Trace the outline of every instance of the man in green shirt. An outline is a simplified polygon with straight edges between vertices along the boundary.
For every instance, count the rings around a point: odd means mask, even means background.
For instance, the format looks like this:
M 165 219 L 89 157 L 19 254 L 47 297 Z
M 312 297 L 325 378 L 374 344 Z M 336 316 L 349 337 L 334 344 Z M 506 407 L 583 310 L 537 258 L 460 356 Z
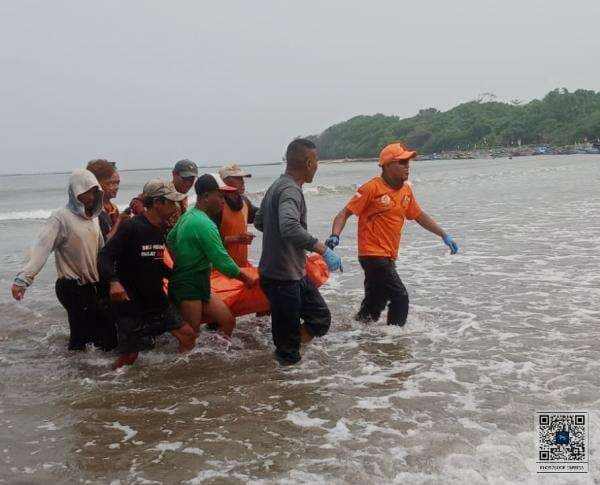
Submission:
M 224 192 L 232 192 L 238 190 L 225 184 L 218 174 L 205 174 L 198 178 L 194 186 L 197 196 L 196 206 L 185 212 L 168 235 L 168 244 L 173 255 L 175 264 L 169 287 L 170 296 L 178 303 L 183 319 L 191 324 L 197 333 L 202 321 L 217 322 L 219 328 L 224 335 L 230 337 L 235 325 L 235 318 L 225 304 L 215 295 L 211 295 L 210 284 L 210 273 L 213 266 L 221 273 L 229 277 L 239 279 L 248 287 L 253 287 L 258 278 L 239 268 L 229 255 L 223 245 L 219 230 L 211 218 L 222 212 L 224 201 Z

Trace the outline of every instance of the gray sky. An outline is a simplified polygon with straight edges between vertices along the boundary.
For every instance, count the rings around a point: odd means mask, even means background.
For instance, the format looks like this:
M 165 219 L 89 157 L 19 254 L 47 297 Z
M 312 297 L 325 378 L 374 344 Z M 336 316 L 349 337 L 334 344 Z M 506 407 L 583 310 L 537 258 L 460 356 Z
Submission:
M 0 173 L 69 170 L 92 158 L 104 157 L 117 161 L 121 168 L 167 166 L 184 156 L 203 163 L 277 161 L 291 137 L 315 133 L 358 114 L 382 113 L 409 116 L 426 107 L 448 108 L 488 91 L 503 99 L 540 97 L 555 87 L 600 89 L 600 0 L 412 1 L 391 0 L 217 1 L 101 0 L 52 1 L 4 0 L 0 3 L 0 131 Z

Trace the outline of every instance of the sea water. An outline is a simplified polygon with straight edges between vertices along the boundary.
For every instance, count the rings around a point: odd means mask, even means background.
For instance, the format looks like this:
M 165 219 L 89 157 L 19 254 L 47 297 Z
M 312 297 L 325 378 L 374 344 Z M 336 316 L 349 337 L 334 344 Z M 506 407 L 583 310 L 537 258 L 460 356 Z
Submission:
M 301 364 L 282 368 L 273 360 L 269 318 L 241 317 L 234 335 L 235 349 L 227 351 L 210 333 L 203 332 L 193 353 L 181 356 L 169 334 L 159 339 L 156 349 L 142 354 L 133 367 L 109 371 L 114 356 L 92 349 L 84 354 L 67 352 L 68 324 L 52 288 L 56 276 L 52 258 L 19 304 L 10 297 L 10 284 L 50 211 L 65 204 L 68 174 L 0 176 L 0 483 L 314 483 L 457 483 L 592 483 L 600 477 L 600 394 L 600 156 L 559 156 L 486 160 L 413 162 L 410 175 L 418 202 L 458 241 L 459 253 L 452 257 L 442 241 L 413 222 L 406 223 L 397 268 L 410 294 L 411 308 L 405 328 L 356 323 L 353 318 L 362 297 L 362 273 L 356 256 L 356 220 L 350 219 L 337 250 L 344 260 L 344 274 L 335 274 L 321 290 L 334 315 L 330 334 L 305 347 Z M 588 411 L 590 417 L 591 473 L 580 475 L 536 475 L 536 411 Z M 361 184 L 379 173 L 376 163 L 321 164 L 314 183 L 305 187 L 311 232 L 322 239 L 329 235 L 332 219 Z M 169 170 L 122 172 L 118 204 L 125 206 L 150 177 L 169 177 Z M 250 198 L 257 203 L 282 166 L 251 167 L 254 177 L 247 182 Z M 250 251 L 254 262 L 260 256 L 259 236 Z

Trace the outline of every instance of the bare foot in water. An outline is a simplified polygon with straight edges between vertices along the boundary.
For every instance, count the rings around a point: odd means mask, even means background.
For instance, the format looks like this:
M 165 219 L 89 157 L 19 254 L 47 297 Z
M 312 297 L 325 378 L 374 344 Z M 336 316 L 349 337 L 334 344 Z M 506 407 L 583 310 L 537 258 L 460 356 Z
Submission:
M 112 369 L 115 370 L 125 365 L 133 365 L 133 364 L 136 360 L 138 356 L 138 352 L 132 352 L 120 356 L 112 365 Z
M 305 326 L 306 325 L 301 325 L 300 329 L 300 333 L 301 341 L 304 344 L 308 343 L 312 341 L 314 337 L 308 331 Z

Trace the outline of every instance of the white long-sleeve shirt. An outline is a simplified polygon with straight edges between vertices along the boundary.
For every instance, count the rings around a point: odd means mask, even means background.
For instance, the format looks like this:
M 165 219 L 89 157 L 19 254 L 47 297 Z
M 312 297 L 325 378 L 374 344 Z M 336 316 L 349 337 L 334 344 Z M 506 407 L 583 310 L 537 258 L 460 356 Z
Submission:
M 58 277 L 75 280 L 82 284 L 94 283 L 99 281 L 99 275 L 97 265 L 97 255 L 103 244 L 103 238 L 101 233 L 97 216 L 102 207 L 102 191 L 98 192 L 98 200 L 94 212 L 91 216 L 87 216 L 84 208 L 77 196 L 99 185 L 93 174 L 86 170 L 77 170 L 71 175 L 69 190 L 69 202 L 67 206 L 53 212 L 39 235 L 37 242 L 30 251 L 28 260 L 15 279 L 16 284 L 22 286 L 29 286 L 45 264 L 50 254 L 54 251 Z

